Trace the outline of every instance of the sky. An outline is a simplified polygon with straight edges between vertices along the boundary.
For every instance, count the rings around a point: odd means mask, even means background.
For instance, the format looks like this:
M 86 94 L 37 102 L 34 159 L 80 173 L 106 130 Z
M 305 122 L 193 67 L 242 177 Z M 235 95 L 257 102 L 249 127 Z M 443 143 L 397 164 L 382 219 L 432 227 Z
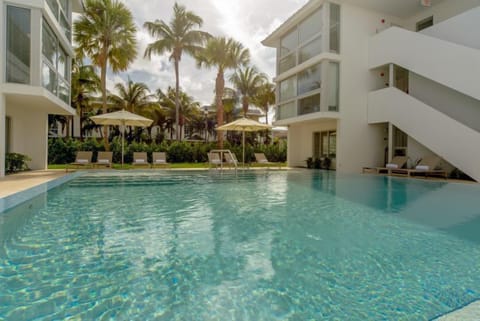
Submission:
M 231 37 L 240 42 L 250 50 L 252 64 L 256 66 L 260 71 L 266 73 L 271 81 L 275 73 L 275 49 L 264 47 L 260 42 L 309 0 L 178 0 L 177 2 L 201 17 L 204 22 L 202 29 L 215 36 L 224 36 Z M 132 12 L 137 27 L 138 57 L 125 73 L 113 74 L 109 73 L 107 81 L 107 88 L 112 89 L 115 83 L 125 83 L 129 76 L 132 81 L 145 83 L 153 93 L 159 88 L 165 90 L 170 86 L 175 87 L 175 79 L 173 65 L 167 54 L 163 56 L 152 56 L 151 60 L 142 58 L 147 44 L 154 41 L 143 27 L 144 22 L 158 20 L 170 21 L 173 11 L 174 0 L 121 0 Z M 180 87 L 202 105 L 213 103 L 216 70 L 197 69 L 194 59 L 184 54 L 180 63 Z M 225 75 L 226 79 L 233 72 L 229 71 Z

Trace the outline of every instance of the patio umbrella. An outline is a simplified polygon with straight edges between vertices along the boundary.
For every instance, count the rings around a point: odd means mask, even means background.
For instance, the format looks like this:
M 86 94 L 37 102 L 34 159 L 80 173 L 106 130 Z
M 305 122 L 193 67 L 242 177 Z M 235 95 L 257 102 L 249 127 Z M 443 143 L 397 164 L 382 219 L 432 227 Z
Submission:
M 229 123 L 228 123 L 217 128 L 218 131 L 242 131 L 242 160 L 245 165 L 245 132 L 249 131 L 250 132 L 268 129 L 272 128 L 270 125 L 257 122 L 257 121 L 245 118 L 242 118 Z
M 116 125 L 123 126 L 121 131 L 122 135 L 122 157 L 121 155 L 122 166 L 123 168 L 124 156 L 124 132 L 125 126 L 129 126 L 146 127 L 150 125 L 154 121 L 152 120 L 133 113 L 123 110 L 115 112 L 108 113 L 90 117 L 93 122 L 99 125 Z

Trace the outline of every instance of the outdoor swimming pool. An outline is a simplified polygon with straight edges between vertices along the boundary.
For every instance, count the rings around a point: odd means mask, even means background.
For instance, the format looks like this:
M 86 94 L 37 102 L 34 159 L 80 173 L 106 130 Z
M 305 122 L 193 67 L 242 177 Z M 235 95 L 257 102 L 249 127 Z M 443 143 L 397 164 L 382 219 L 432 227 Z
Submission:
M 164 171 L 130 172 L 110 172 L 86 173 L 0 215 L 0 320 L 346 320 L 429 320 L 480 299 L 480 229 L 479 186 L 373 176 L 343 176 L 321 171 L 264 171 L 233 174 Z

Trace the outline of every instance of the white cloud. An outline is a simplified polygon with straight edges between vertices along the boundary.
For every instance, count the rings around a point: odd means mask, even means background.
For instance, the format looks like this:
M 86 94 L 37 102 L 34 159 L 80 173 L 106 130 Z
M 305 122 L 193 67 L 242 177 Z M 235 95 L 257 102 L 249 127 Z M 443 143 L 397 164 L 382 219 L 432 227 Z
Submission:
M 214 35 L 231 37 L 239 41 L 250 50 L 253 64 L 273 78 L 275 70 L 275 50 L 263 46 L 260 42 L 292 14 L 309 0 L 227 0 L 206 0 L 202 1 L 194 0 L 182 0 L 177 2 L 183 5 L 203 18 L 204 22 L 202 29 Z M 151 60 L 143 58 L 144 52 L 147 44 L 154 41 L 143 27 L 145 21 L 163 20 L 170 21 L 173 10 L 174 0 L 151 1 L 137 0 L 122 0 L 132 12 L 137 26 L 138 56 L 127 72 L 108 77 L 108 85 L 111 89 L 114 83 L 125 81 L 129 75 L 133 81 L 146 83 L 153 92 L 160 87 L 163 91 L 169 86 L 175 86 L 175 80 L 173 64 L 169 59 L 168 54 L 160 56 L 152 56 Z M 198 69 L 193 59 L 183 54 L 180 66 L 180 84 L 183 90 L 203 104 L 210 104 L 213 100 L 216 71 L 212 70 Z

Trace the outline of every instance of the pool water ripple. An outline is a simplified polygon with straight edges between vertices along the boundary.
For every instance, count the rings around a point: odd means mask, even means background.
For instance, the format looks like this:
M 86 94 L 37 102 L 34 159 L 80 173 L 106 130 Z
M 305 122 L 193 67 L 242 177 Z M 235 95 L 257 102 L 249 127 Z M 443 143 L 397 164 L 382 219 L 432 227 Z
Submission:
M 95 173 L 77 178 L 33 201 L 30 211 L 21 207 L 4 212 L 0 230 L 0 309 L 0 320 L 116 319 L 123 320 L 428 320 L 480 298 L 480 240 L 464 239 L 450 233 L 448 213 L 441 213 L 441 206 L 434 208 L 443 219 L 442 228 L 430 225 L 430 214 L 416 211 L 423 198 L 446 189 L 457 189 L 464 195 L 471 195 L 461 186 L 400 180 L 386 181 L 379 177 L 336 177 L 331 173 L 316 172 L 284 173 L 269 172 L 228 175 L 197 173 L 161 173 L 129 174 Z M 457 233 L 460 223 L 451 223 Z

